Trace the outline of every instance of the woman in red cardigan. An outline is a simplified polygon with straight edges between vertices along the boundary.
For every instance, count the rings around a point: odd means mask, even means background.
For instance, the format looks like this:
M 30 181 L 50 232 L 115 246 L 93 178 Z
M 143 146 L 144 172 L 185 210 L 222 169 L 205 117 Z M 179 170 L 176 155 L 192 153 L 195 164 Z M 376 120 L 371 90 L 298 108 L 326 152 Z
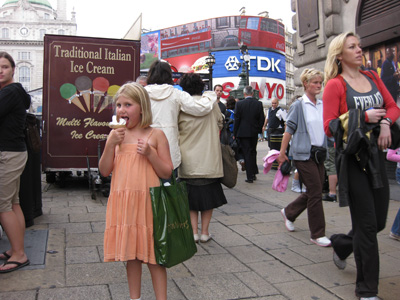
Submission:
M 354 33 L 348 32 L 340 35 L 333 39 L 329 47 L 325 68 L 325 79 L 326 85 L 323 96 L 323 111 L 325 133 L 329 136 L 338 136 L 338 131 L 344 126 L 332 126 L 347 118 L 350 124 L 360 124 L 365 128 L 374 128 L 370 136 L 365 135 L 360 137 L 370 145 L 359 148 L 357 153 L 351 154 L 342 141 L 336 140 L 336 154 L 340 156 L 336 161 L 339 180 L 339 194 L 345 198 L 349 205 L 352 222 L 352 229 L 349 234 L 336 234 L 331 237 L 332 246 L 334 250 L 333 257 L 335 265 L 340 269 L 344 269 L 346 265 L 346 258 L 354 251 L 357 273 L 355 294 L 362 299 L 377 300 L 379 273 L 379 257 L 377 237 L 377 233 L 385 227 L 389 200 L 389 187 L 384 162 L 384 154 L 382 150 L 392 145 L 390 127 L 399 116 L 400 111 L 387 89 L 377 74 L 373 71 L 364 72 L 360 68 L 362 64 L 362 51 L 359 38 Z M 359 138 L 361 135 L 351 135 L 349 126 L 345 142 L 351 145 L 351 138 Z M 373 183 L 372 174 L 378 174 L 381 180 L 378 185 Z M 363 166 L 361 168 L 359 153 L 366 154 Z M 377 150 L 374 156 L 366 150 L 374 146 Z M 356 122 L 351 123 L 353 116 L 360 116 Z

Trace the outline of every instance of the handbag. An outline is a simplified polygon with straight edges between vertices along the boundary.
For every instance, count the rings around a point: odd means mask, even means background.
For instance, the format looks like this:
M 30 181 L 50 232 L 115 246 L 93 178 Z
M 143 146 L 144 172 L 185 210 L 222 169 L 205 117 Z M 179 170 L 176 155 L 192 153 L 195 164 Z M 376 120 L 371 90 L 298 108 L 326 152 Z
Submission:
M 311 149 L 311 154 L 310 158 L 316 162 L 317 164 L 321 164 L 325 161 L 327 154 L 327 149 L 324 147 L 312 146 Z
M 283 162 L 280 168 L 281 173 L 285 176 L 286 175 L 290 175 L 290 173 L 292 169 L 291 161 L 289 160 L 290 161 L 285 160 L 285 162 Z
M 30 113 L 27 113 L 25 122 L 24 131 L 25 140 L 27 147 L 27 151 L 35 153 L 39 153 L 41 148 L 42 144 L 40 136 L 40 132 L 38 122 L 35 115 Z
M 233 188 L 236 184 L 237 181 L 238 171 L 237 163 L 235 157 L 235 153 L 229 145 L 221 143 L 221 149 L 223 165 L 223 171 L 224 175 L 223 176 L 220 180 L 220 182 L 229 188 Z
M 150 187 L 150 192 L 153 214 L 153 230 L 155 255 L 157 264 L 169 268 L 185 261 L 192 257 L 197 252 L 197 248 L 194 239 L 190 218 L 188 202 L 188 196 L 185 182 L 176 182 L 175 174 L 172 172 L 171 185 L 165 185 L 160 179 L 160 186 L 156 187 Z

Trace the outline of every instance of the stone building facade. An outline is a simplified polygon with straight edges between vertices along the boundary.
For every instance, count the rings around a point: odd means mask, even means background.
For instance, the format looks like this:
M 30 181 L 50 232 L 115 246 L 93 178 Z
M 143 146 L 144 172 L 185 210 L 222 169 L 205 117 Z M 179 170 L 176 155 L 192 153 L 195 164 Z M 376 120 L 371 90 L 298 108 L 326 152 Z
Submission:
M 301 94 L 302 90 L 299 77 L 304 68 L 313 67 L 323 71 L 325 65 L 325 61 L 329 45 L 333 38 L 342 32 L 353 31 L 359 35 L 364 52 L 364 62 L 371 60 L 374 70 L 378 67 L 379 60 L 383 61 L 385 58 L 385 49 L 392 48 L 395 52 L 395 56 L 398 60 L 399 55 L 400 29 L 400 1 L 396 0 L 374 1 L 376 0 L 291 0 L 291 6 L 292 10 L 295 14 L 292 20 L 292 27 L 296 31 L 293 36 L 293 45 L 295 50 L 294 59 L 294 65 L 297 69 L 294 74 L 296 89 L 296 94 Z
M 27 91 L 35 91 L 42 88 L 43 84 L 43 68 L 44 34 L 76 35 L 77 27 L 75 16 L 75 12 L 71 13 L 69 18 L 67 17 L 66 6 L 66 0 L 57 0 L 57 10 L 55 10 L 47 0 L 5 0 L 0 7 L 0 51 L 6 51 L 12 55 L 16 63 L 16 69 L 14 79 L 22 84 Z M 33 93 L 33 111 L 36 112 L 37 108 L 41 106 L 41 96 L 34 96 L 42 93 Z

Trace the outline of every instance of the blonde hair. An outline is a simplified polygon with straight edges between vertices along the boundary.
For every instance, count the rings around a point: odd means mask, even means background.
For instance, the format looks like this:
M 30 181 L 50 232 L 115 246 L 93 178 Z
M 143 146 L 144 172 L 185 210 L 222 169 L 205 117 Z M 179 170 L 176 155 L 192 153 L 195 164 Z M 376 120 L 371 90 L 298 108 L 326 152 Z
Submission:
M 300 79 L 303 85 L 304 90 L 305 88 L 305 82 L 309 82 L 311 80 L 315 77 L 319 76 L 323 81 L 324 77 L 324 74 L 320 71 L 314 68 L 306 68 L 308 69 L 304 69 L 300 76 Z
M 128 82 L 121 86 L 114 97 L 114 104 L 121 95 L 128 98 L 140 105 L 142 112 L 141 117 L 141 121 L 139 125 L 140 128 L 146 128 L 152 124 L 152 115 L 150 99 L 148 93 L 143 86 L 135 82 Z
M 337 36 L 332 40 L 329 46 L 327 57 L 324 70 L 325 78 L 325 84 L 331 79 L 335 78 L 337 75 L 342 73 L 342 67 L 340 61 L 337 59 L 338 55 L 342 54 L 345 42 L 347 38 L 353 36 L 360 40 L 359 36 L 352 32 L 348 31 Z

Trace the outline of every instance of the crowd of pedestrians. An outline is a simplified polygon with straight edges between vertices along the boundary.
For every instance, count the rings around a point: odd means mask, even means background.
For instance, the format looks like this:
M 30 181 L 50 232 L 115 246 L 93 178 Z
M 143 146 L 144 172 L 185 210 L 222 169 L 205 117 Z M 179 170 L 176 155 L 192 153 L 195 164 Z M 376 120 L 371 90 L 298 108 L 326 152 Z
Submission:
M 387 149 L 392 146 L 391 129 L 400 114 L 396 101 L 397 94 L 386 85 L 386 77 L 393 64 L 383 63 L 381 76 L 371 68 L 362 70 L 362 52 L 358 36 L 349 31 L 334 38 L 330 44 L 324 72 L 314 68 L 304 69 L 299 77 L 305 92 L 291 103 L 288 113 L 279 106 L 279 99 L 272 99 L 271 107 L 265 112 L 261 101 L 255 98 L 253 87 L 245 86 L 242 99 L 228 98 L 226 106 L 222 101 L 224 93 L 222 85 L 216 85 L 212 91 L 204 91 L 205 86 L 200 76 L 194 73 L 186 74 L 180 79 L 180 89 L 175 88 L 170 65 L 166 62 L 157 60 L 151 65 L 147 77 L 141 76 L 134 82 L 125 83 L 114 96 L 117 118 L 125 120 L 126 127 L 111 130 L 98 167 L 103 176 L 112 175 L 111 188 L 107 206 L 104 240 L 104 261 L 125 261 L 131 300 L 140 300 L 142 264 L 148 264 L 157 300 L 167 299 L 167 273 L 165 267 L 158 265 L 155 260 L 152 215 L 149 188 L 170 181 L 172 171 L 181 180 L 186 182 L 194 241 L 206 243 L 211 240 L 210 223 L 214 209 L 228 203 L 220 179 L 224 174 L 220 143 L 220 131 L 226 125 L 230 134 L 229 143 L 235 151 L 236 159 L 246 174 L 245 182 L 249 185 L 258 179 L 257 146 L 259 135 L 266 132 L 270 150 L 278 150 L 277 169 L 287 160 L 294 166 L 292 190 L 301 194 L 281 210 L 285 228 L 291 232 L 295 231 L 295 221 L 306 209 L 311 242 L 322 247 L 332 247 L 333 262 L 340 269 L 346 268 L 346 260 L 353 252 L 357 270 L 355 294 L 361 299 L 378 300 L 379 258 L 377 235 L 385 226 L 389 202 L 389 186 L 384 162 Z M 30 100 L 19 84 L 13 82 L 14 64 L 12 58 L 0 51 L 0 122 L 0 170 L 2 174 L 0 178 L 0 221 L 10 241 L 11 248 L 0 254 L 0 259 L 5 261 L 0 267 L 0 273 L 12 272 L 30 263 L 23 249 L 24 221 L 18 201 L 19 178 L 26 161 L 26 148 L 23 139 L 23 123 Z M 349 206 L 352 223 L 351 231 L 327 237 L 323 201 L 339 201 L 339 206 Z M 397 162 L 396 179 L 400 185 L 400 148 L 387 150 L 387 159 Z M 400 241 L 400 209 L 391 228 L 390 237 Z M 329 183 L 329 191 L 324 197 L 322 192 L 326 179 Z M 8 131 L 2 129 L 16 124 L 15 129 Z M 388 52 L 387 61 L 393 60 L 393 53 Z M 319 98 L 324 82 L 323 99 Z M 279 143 L 272 142 L 277 135 Z

